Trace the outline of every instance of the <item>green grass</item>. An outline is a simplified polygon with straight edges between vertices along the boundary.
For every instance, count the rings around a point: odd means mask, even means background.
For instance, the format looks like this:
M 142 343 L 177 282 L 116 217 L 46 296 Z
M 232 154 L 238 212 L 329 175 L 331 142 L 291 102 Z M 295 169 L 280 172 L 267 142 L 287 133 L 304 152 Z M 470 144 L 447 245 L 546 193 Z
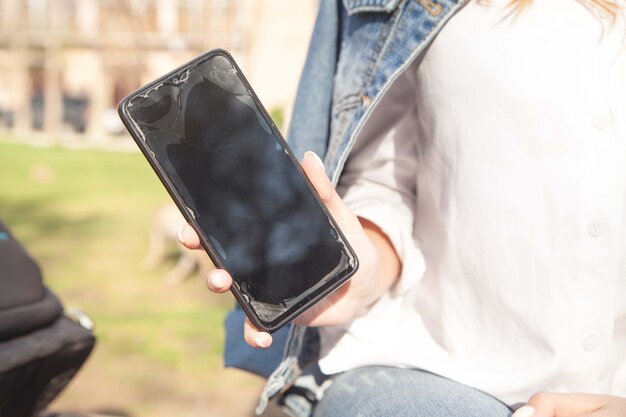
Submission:
M 232 301 L 230 295 L 218 296 L 210 294 L 197 276 L 176 287 L 165 287 L 161 278 L 172 262 L 150 272 L 142 270 L 140 264 L 147 251 L 149 229 L 155 208 L 170 200 L 141 154 L 33 147 L 0 140 L 0 216 L 43 268 L 46 284 L 60 296 L 65 305 L 75 305 L 84 309 L 95 321 L 99 347 L 85 368 L 103 383 L 117 384 L 116 378 L 127 375 L 128 363 L 143 364 L 132 379 L 136 384 L 147 383 L 159 369 L 159 378 L 166 378 L 169 373 L 183 379 L 201 375 L 208 375 L 220 369 L 223 341 L 222 320 Z M 220 382 L 203 378 L 203 390 Z M 167 379 L 160 381 L 167 386 Z

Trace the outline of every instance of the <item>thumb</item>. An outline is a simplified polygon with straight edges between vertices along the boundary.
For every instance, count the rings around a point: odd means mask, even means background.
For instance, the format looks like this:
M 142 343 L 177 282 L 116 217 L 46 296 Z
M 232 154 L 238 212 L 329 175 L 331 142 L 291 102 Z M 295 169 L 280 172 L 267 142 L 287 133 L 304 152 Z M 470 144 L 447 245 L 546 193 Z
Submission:
M 313 152 L 306 151 L 301 165 L 307 177 L 315 189 L 322 202 L 343 231 L 347 233 L 358 230 L 362 227 L 357 218 L 345 204 L 341 198 L 336 192 L 325 171 L 323 163 L 319 157 Z

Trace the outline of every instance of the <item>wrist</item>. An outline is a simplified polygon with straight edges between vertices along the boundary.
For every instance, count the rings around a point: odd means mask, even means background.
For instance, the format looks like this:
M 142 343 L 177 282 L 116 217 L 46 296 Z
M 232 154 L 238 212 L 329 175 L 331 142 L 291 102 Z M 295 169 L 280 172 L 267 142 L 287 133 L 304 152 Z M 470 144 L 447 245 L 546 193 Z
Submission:
M 371 253 L 369 260 L 368 271 L 364 272 L 370 276 L 370 289 L 358 300 L 359 308 L 368 308 L 374 303 L 394 285 L 398 281 L 401 270 L 401 262 L 399 257 L 396 252 L 394 247 L 387 235 L 374 223 L 363 218 L 359 218 L 371 246 Z

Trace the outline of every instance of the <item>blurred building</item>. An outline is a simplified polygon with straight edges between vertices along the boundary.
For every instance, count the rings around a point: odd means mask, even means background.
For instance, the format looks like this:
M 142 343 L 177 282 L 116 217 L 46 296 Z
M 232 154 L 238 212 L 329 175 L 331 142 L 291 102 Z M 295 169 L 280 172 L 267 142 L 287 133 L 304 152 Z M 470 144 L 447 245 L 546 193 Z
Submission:
M 167 72 L 206 50 L 219 47 L 229 50 L 235 57 L 268 110 L 283 109 L 286 113 L 291 104 L 304 58 L 317 6 L 316 0 L 0 0 L 0 128 L 10 129 L 19 137 L 71 137 L 74 141 L 97 142 L 115 141 L 115 135 L 122 132 L 116 113 L 117 103 L 129 92 Z

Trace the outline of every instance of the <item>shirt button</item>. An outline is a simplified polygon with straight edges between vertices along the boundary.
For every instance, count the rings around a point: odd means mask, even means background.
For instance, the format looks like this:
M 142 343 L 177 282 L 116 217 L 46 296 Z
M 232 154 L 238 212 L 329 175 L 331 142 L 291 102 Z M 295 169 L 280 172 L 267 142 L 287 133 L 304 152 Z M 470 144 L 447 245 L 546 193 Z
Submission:
M 593 351 L 599 347 L 600 343 L 600 337 L 595 334 L 591 334 L 584 338 L 582 345 L 584 349 L 585 350 L 589 352 Z
M 592 221 L 588 224 L 587 229 L 588 234 L 592 237 L 597 238 L 601 237 L 606 231 L 606 224 L 598 220 L 593 220 L 595 221 Z
M 599 112 L 594 115 L 592 119 L 593 124 L 597 129 L 601 129 L 602 130 L 607 128 L 611 126 L 612 122 L 612 117 L 610 113 L 608 112 Z

